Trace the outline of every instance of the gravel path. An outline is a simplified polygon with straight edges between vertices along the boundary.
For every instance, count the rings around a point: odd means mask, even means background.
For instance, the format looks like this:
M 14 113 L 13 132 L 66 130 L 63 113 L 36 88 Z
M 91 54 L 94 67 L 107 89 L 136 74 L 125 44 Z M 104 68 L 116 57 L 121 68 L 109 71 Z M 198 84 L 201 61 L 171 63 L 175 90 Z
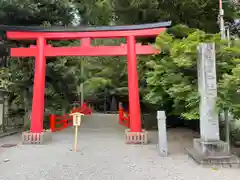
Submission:
M 102 115 L 96 115 L 97 118 L 86 119 L 84 122 L 79 134 L 79 152 L 75 153 L 71 151 L 73 146 L 73 129 L 68 129 L 62 132 L 54 134 L 52 143 L 44 146 L 20 145 L 10 148 L 0 148 L 0 180 L 132 180 L 136 179 L 141 180 L 227 180 L 239 179 L 240 175 L 240 170 L 236 169 L 220 169 L 216 170 L 209 168 L 203 168 L 197 165 L 183 153 L 183 146 L 188 146 L 192 143 L 183 144 L 178 136 L 170 135 L 170 149 L 171 155 L 165 158 L 158 155 L 155 142 L 157 133 L 151 132 L 152 144 L 146 145 L 128 145 L 124 144 L 123 135 L 123 127 L 117 124 L 113 115 L 107 115 L 107 117 Z M 0 145 L 7 143 L 19 143 L 19 135 L 15 135 L 0 140 Z

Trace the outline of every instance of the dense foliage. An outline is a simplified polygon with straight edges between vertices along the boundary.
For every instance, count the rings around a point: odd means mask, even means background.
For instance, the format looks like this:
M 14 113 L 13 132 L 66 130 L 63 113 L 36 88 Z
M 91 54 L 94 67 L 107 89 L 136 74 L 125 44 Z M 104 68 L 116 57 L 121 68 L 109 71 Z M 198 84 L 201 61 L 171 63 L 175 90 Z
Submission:
M 204 0 L 206 1 L 198 0 L 136 0 L 91 0 L 87 1 L 81 0 L 76 2 L 80 2 L 78 6 L 86 21 L 87 19 L 89 24 L 106 24 L 106 22 L 113 22 L 117 24 L 133 24 L 154 22 L 170 20 L 173 22 L 173 25 L 179 24 L 185 24 L 193 28 L 198 28 L 208 32 L 214 33 L 218 32 L 219 27 L 218 23 L 219 5 L 219 0 Z M 234 5 L 228 1 L 224 1 L 225 20 L 230 23 L 233 23 L 233 20 L 237 14 L 236 4 Z
M 168 112 L 177 115 L 181 115 L 188 119 L 199 119 L 199 100 L 197 74 L 197 46 L 202 42 L 216 42 L 216 56 L 219 99 L 219 108 L 230 107 L 234 115 L 240 117 L 240 111 L 239 107 L 240 99 L 239 89 L 240 85 L 239 83 L 240 73 L 239 69 L 240 49 L 240 43 L 238 40 L 232 41 L 231 47 L 229 47 L 226 41 L 221 40 L 219 34 L 208 34 L 196 29 L 192 29 L 182 26 L 177 26 L 169 30 L 169 33 L 164 33 L 158 36 L 156 40 L 156 46 L 162 50 L 161 55 L 157 55 L 147 64 L 150 70 L 146 72 L 147 81 L 149 90 L 145 97 L 149 101 L 155 104 L 159 104 L 163 107 L 169 107 Z

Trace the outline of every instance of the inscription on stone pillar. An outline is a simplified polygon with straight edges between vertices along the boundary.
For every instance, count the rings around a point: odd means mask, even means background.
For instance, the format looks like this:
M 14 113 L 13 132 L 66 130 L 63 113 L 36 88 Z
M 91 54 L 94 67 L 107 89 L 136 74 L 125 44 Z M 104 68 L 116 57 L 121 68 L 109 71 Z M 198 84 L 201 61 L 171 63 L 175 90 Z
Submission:
M 217 91 L 216 74 L 216 65 L 215 48 L 215 44 L 213 43 L 201 43 L 198 48 L 198 88 L 200 96 L 200 125 L 201 139 L 208 141 L 215 140 L 219 140 L 219 127 L 218 116 L 216 108 Z

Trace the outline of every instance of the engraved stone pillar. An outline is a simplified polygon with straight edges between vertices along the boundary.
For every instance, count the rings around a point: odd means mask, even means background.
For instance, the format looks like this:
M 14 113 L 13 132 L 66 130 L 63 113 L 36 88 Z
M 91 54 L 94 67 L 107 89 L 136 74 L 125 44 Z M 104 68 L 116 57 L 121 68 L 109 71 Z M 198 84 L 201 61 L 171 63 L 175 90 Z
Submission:
M 6 111 L 7 113 L 7 105 L 6 103 L 8 102 L 7 95 L 7 91 L 2 89 L 0 89 L 0 131 L 5 131 L 6 122 L 7 118 Z
M 212 42 L 208 44 L 200 44 L 199 47 L 198 71 L 198 88 L 200 96 L 201 96 L 200 101 L 200 125 L 201 139 L 206 140 L 204 141 L 215 140 L 219 140 L 219 129 L 218 114 L 216 110 L 217 88 L 216 77 L 216 73 L 215 50 L 215 46 Z
M 0 92 L 0 127 L 3 128 L 4 124 L 4 97 L 2 92 Z
M 157 111 L 158 128 L 158 136 L 159 142 L 158 146 L 160 155 L 165 156 L 169 155 L 168 154 L 168 148 L 167 135 L 166 122 L 166 118 L 165 111 Z
M 217 91 L 216 70 L 215 43 L 201 43 L 198 48 L 198 89 L 200 96 L 200 130 L 201 138 L 193 140 L 194 149 L 187 149 L 188 153 L 194 160 L 200 164 L 204 164 L 233 165 L 233 164 L 238 165 L 240 161 L 238 157 L 231 155 L 228 148 L 228 144 L 220 140 L 219 131 L 219 125 L 218 114 L 216 109 Z

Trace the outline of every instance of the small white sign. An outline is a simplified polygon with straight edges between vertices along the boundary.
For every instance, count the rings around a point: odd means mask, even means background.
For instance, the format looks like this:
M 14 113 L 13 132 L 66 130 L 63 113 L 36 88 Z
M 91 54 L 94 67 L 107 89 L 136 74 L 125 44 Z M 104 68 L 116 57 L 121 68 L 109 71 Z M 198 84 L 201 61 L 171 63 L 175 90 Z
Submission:
M 81 116 L 73 116 L 73 125 L 76 126 L 80 126 L 81 124 Z
M 77 113 L 73 113 L 69 115 L 73 116 L 73 126 L 80 126 L 81 124 L 81 116 L 85 115 L 84 114 L 76 112 Z
M 81 116 L 85 115 L 84 114 L 77 112 L 69 114 L 72 116 L 73 116 L 73 126 L 75 126 L 75 131 L 74 146 L 74 152 L 77 152 L 77 148 L 78 134 L 78 128 L 81 124 Z

